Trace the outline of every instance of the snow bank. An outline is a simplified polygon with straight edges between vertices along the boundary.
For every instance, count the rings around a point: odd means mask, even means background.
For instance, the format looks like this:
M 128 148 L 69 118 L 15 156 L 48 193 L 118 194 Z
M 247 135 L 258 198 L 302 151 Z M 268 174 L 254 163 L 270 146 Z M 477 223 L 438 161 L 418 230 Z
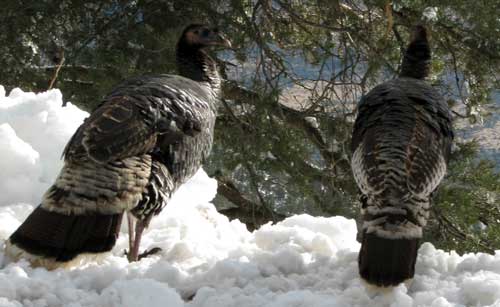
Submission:
M 144 238 L 142 248 L 162 247 L 162 253 L 130 265 L 123 256 L 128 240 L 124 229 L 112 253 L 100 264 L 91 264 L 74 269 L 49 271 L 31 268 L 27 262 L 7 263 L 0 245 L 0 306 L 90 306 L 249 307 L 392 306 L 396 307 L 409 306 L 500 306 L 500 255 L 472 254 L 461 256 L 435 249 L 430 243 L 420 247 L 415 278 L 412 283 L 384 291 L 366 287 L 357 276 L 357 253 L 359 246 L 355 239 L 356 229 L 354 221 L 341 217 L 323 218 L 304 215 L 293 216 L 275 225 L 266 225 L 251 234 L 239 221 L 230 221 L 218 213 L 210 202 L 216 194 L 216 182 L 201 171 L 180 189 L 163 212 L 154 219 Z M 6 239 L 29 213 L 56 174 L 61 164 L 59 157 L 65 143 L 86 114 L 72 106 L 61 108 L 62 100 L 60 92 L 55 90 L 37 95 L 14 90 L 7 98 L 0 86 L 0 166 L 2 170 L 0 186 L 0 240 Z
M 0 207 L 17 202 L 38 203 L 43 193 L 53 181 L 62 165 L 61 157 L 62 149 L 70 137 L 88 114 L 69 103 L 67 107 L 62 108 L 62 93 L 58 90 L 53 90 L 38 94 L 24 92 L 17 88 L 11 91 L 10 95 L 6 97 L 4 88 L 0 85 L 0 148 L 2 148 L 0 163 L 0 167 L 2 179 L 0 183 Z

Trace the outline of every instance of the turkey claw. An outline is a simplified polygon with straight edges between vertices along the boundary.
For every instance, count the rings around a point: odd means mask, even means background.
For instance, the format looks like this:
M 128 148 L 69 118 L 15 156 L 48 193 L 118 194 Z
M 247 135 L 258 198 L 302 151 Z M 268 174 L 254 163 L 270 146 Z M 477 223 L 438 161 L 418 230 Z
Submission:
M 158 253 L 162 251 L 162 249 L 158 247 L 154 247 L 149 250 L 147 250 L 142 253 L 138 255 L 138 260 L 142 260 L 140 259 L 145 258 Z

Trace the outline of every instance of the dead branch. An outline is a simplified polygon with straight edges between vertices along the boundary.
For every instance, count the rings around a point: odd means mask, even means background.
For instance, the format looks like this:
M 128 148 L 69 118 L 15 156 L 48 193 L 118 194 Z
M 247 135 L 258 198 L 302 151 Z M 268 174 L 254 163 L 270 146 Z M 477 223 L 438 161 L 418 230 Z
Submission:
M 58 62 L 53 76 L 49 84 L 48 90 L 52 89 L 54 85 L 62 66 L 63 65 L 65 60 L 64 53 L 64 49 L 61 49 L 59 53 L 59 64 Z
M 237 207 L 222 209 L 218 211 L 227 216 L 230 220 L 234 219 L 238 219 L 245 224 L 250 231 L 256 229 L 270 221 L 277 222 L 283 220 L 287 216 L 276 212 L 262 205 L 252 201 L 243 196 L 235 184 L 228 179 L 220 175 L 214 175 L 218 182 L 218 193 Z

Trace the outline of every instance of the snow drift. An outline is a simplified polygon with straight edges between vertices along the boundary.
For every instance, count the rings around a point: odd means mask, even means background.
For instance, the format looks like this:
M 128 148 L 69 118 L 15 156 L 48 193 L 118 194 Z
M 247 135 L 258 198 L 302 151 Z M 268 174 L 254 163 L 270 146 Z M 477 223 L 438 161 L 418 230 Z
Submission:
M 11 263 L 6 258 L 0 244 L 0 306 L 152 306 L 254 307 L 387 306 L 500 306 L 500 255 L 470 254 L 462 256 L 435 249 L 430 243 L 423 244 L 419 252 L 415 278 L 412 283 L 384 291 L 365 287 L 357 273 L 357 252 L 360 245 L 355 241 L 356 229 L 354 221 L 339 217 L 324 218 L 305 215 L 293 216 L 275 225 L 266 225 L 251 234 L 240 221 L 231 221 L 218 213 L 210 202 L 216 194 L 216 182 L 201 171 L 178 191 L 160 216 L 154 219 L 143 240 L 142 248 L 162 247 L 163 253 L 129 265 L 123 254 L 128 242 L 125 229 L 112 253 L 99 264 L 91 264 L 70 270 L 48 271 L 42 268 L 33 268 L 25 261 Z M 55 177 L 62 164 L 60 156 L 65 143 L 88 114 L 69 104 L 62 108 L 62 94 L 57 90 L 34 94 L 15 89 L 6 98 L 4 89 L 0 86 L 0 230 L 0 242 L 7 238 L 38 203 L 43 193 Z

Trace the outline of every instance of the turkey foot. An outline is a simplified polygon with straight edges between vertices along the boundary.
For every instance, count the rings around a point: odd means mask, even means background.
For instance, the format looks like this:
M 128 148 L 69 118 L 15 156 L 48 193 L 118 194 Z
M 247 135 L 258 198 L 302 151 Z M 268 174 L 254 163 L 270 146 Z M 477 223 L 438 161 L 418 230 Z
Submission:
M 139 255 L 139 248 L 143 232 L 148 225 L 153 215 L 148 216 L 146 219 L 142 220 L 143 219 L 136 221 L 134 228 L 134 217 L 130 213 L 126 216 L 128 217 L 129 235 L 129 251 L 125 253 L 130 263 L 131 262 L 137 261 L 144 257 L 145 257 L 158 252 L 162 249 L 154 248 L 149 251 L 144 252 L 143 254 Z
M 150 249 L 149 249 L 138 255 L 138 260 L 141 260 L 143 258 L 150 257 L 148 256 L 154 255 L 162 251 L 162 249 L 158 247 L 154 247 Z
M 141 260 L 142 258 L 146 258 L 152 255 L 158 254 L 158 253 L 162 251 L 163 250 L 159 247 L 154 247 L 150 249 L 149 249 L 138 255 L 137 260 Z M 124 251 L 124 257 L 125 255 L 128 259 L 129 257 L 129 252 L 126 248 Z

